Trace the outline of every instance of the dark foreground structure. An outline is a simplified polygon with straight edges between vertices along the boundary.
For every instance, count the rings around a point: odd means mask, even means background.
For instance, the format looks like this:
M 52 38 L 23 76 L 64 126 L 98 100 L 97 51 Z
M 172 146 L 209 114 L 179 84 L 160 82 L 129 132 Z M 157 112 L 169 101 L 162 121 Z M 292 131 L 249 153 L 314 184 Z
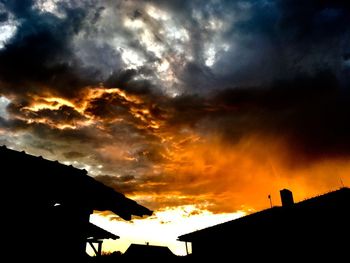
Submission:
M 172 253 L 172 252 L 168 247 L 164 246 L 151 245 L 147 243 L 145 244 L 131 244 L 128 248 L 123 254 L 119 252 L 119 253 L 114 252 L 110 254 L 104 255 L 102 257 L 98 257 L 94 263 L 113 263 L 136 262 L 169 263 L 182 263 L 193 262 L 190 256 L 178 256 Z
M 133 260 L 142 260 L 155 261 L 164 260 L 164 262 L 168 262 L 170 260 L 174 260 L 177 258 L 176 257 L 171 251 L 168 247 L 162 246 L 158 246 L 146 244 L 147 245 L 137 244 L 131 244 L 125 252 L 123 256 L 128 259 Z
M 192 257 L 195 259 L 222 258 L 233 262 L 243 258 L 245 263 L 256 259 L 262 262 L 306 262 L 305 260 L 312 262 L 349 262 L 350 258 L 350 189 L 344 188 L 294 204 L 292 193 L 288 189 L 281 190 L 282 207 L 275 207 L 265 210 L 228 222 L 180 236 L 178 240 L 192 243 Z
M 23 259 L 28 262 L 86 262 L 89 258 L 85 252 L 87 243 L 93 246 L 96 254 L 100 254 L 103 239 L 108 238 L 118 238 L 118 237 L 90 223 L 88 218 L 94 209 L 102 211 L 109 210 L 126 220 L 130 220 L 132 215 L 141 216 L 153 214 L 150 210 L 99 182 L 87 175 L 87 171 L 64 165 L 56 161 L 50 161 L 21 152 L 15 151 L 2 146 L 0 150 L 1 178 L 1 189 L 3 233 L 2 237 L 5 244 L 2 248 L 2 256 L 9 262 L 18 262 Z

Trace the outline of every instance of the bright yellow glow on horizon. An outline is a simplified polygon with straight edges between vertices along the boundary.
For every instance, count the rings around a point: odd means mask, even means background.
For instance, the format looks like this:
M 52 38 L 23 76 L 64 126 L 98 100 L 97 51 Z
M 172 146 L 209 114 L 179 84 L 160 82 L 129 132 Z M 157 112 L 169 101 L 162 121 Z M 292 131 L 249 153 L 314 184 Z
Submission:
M 131 243 L 144 244 L 148 241 L 150 245 L 168 246 L 174 254 L 181 255 L 186 255 L 185 242 L 177 241 L 178 236 L 231 220 L 241 217 L 246 214 L 242 211 L 231 213 L 214 214 L 206 210 L 198 210 L 194 205 L 186 205 L 173 208 L 168 208 L 157 211 L 151 217 L 140 219 L 134 219 L 131 221 L 112 220 L 107 216 L 96 213 L 90 216 L 90 222 L 91 222 L 119 236 L 119 240 L 105 240 L 103 250 L 106 251 L 121 251 L 123 254 Z

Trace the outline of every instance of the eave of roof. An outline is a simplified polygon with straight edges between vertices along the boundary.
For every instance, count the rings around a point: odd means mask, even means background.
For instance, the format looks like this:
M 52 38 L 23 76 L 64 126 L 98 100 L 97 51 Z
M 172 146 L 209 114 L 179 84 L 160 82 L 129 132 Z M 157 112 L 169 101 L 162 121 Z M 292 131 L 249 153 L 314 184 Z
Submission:
M 11 175 L 16 174 L 16 176 L 6 176 L 3 182 L 5 186 L 6 182 L 10 185 L 22 183 L 22 189 L 32 187 L 31 194 L 37 194 L 34 190 L 45 191 L 48 195 L 55 196 L 56 202 L 75 204 L 81 207 L 85 207 L 91 210 L 98 210 L 102 211 L 109 210 L 126 220 L 130 220 L 133 215 L 137 216 L 152 215 L 152 211 L 100 182 L 89 176 L 86 170 L 77 169 L 75 167 L 62 164 L 57 161 L 53 161 L 27 154 L 23 151 L 21 152 L 9 149 L 5 145 L 0 148 L 0 158 L 2 161 L 2 166 L 5 171 L 11 171 Z M 16 177 L 21 176 L 21 178 Z
M 105 230 L 91 223 L 89 223 L 86 230 L 86 237 L 89 239 L 95 240 L 96 239 L 111 239 L 115 240 L 120 238 L 120 237 Z

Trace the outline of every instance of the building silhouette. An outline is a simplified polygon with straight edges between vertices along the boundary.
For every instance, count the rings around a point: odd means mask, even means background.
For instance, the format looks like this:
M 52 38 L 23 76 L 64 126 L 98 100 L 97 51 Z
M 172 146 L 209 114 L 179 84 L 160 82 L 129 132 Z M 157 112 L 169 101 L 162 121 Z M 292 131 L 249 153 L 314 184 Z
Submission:
M 176 257 L 171 251 L 168 247 L 162 246 L 158 246 L 146 244 L 145 245 L 141 244 L 131 244 L 125 252 L 123 256 L 128 259 L 134 259 L 149 260 L 156 261 L 161 259 L 162 260 L 171 260 L 176 258 Z
M 21 259 L 36 260 L 47 262 L 60 262 L 77 259 L 71 262 L 83 262 L 87 257 L 85 252 L 87 243 L 93 246 L 95 253 L 100 255 L 102 248 L 102 242 L 106 237 L 115 239 L 119 237 L 89 223 L 89 217 L 93 210 L 103 211 L 108 210 L 129 221 L 132 215 L 141 216 L 153 214 L 150 210 L 99 182 L 87 175 L 87 171 L 64 165 L 56 161 L 51 161 L 7 148 L 3 145 L 0 149 L 2 216 L 3 227 L 4 231 L 2 236 L 6 241 L 2 249 L 4 258 L 11 258 L 10 262 L 16 262 Z
M 151 245 L 148 243 L 145 244 L 131 244 L 128 248 L 124 253 L 118 253 L 114 252 L 109 254 L 105 254 L 100 257 L 95 257 L 96 261 L 93 261 L 98 263 L 129 262 L 154 262 L 154 263 L 158 262 L 162 263 L 169 262 L 191 262 L 191 256 L 178 256 L 172 253 L 172 252 L 168 247 L 164 246 Z
M 192 243 L 192 258 L 206 259 L 211 257 L 228 259 L 237 258 L 243 258 L 248 262 L 255 260 L 279 262 L 308 261 L 314 262 L 328 260 L 332 262 L 345 262 L 349 260 L 349 252 L 350 244 L 349 240 L 350 228 L 350 189 L 344 187 L 335 191 L 296 203 L 293 200 L 292 192 L 286 189 L 280 191 L 282 202 L 282 207 L 274 207 L 230 221 L 180 236 L 178 240 Z

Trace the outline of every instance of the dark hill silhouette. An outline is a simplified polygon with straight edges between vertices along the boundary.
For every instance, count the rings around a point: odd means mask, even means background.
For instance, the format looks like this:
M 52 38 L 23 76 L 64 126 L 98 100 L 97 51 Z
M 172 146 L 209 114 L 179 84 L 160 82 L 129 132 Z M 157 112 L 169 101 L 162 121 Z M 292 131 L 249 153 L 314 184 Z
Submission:
M 4 253 L 12 256 L 12 263 L 20 259 L 35 260 L 41 260 L 48 262 L 77 259 L 84 260 L 88 259 L 85 252 L 87 241 L 93 244 L 101 244 L 103 238 L 117 238 L 119 237 L 89 223 L 89 217 L 93 210 L 109 210 L 126 220 L 130 220 L 132 215 L 140 216 L 153 214 L 150 210 L 99 182 L 87 175 L 87 171 L 64 165 L 56 161 L 50 161 L 21 152 L 15 151 L 2 146 L 0 150 L 1 176 L 2 217 L 5 221 L 3 226 L 7 229 L 5 237 L 6 243 L 3 248 Z

